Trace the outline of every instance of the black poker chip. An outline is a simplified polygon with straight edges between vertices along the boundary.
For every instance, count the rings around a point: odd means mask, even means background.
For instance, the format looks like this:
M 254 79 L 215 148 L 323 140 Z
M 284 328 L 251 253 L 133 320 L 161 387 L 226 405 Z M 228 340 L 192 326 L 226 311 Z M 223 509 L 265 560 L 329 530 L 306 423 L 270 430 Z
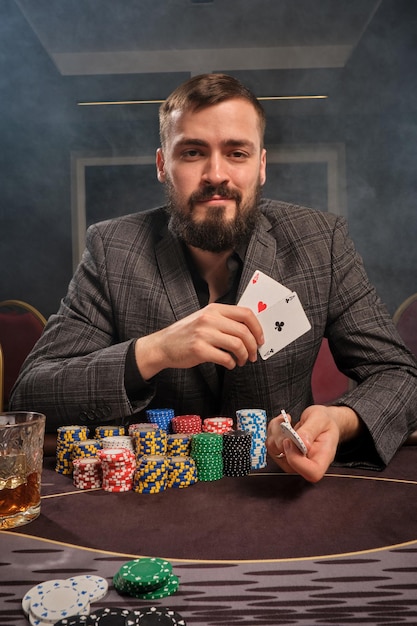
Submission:
M 137 626 L 138 623 L 136 614 L 131 610 L 115 607 L 111 608 L 103 608 L 95 610 L 89 617 L 88 626 Z
M 137 626 L 186 626 L 186 623 L 183 617 L 178 613 L 166 607 L 152 607 L 141 608 L 139 611 L 135 611 L 137 618 Z
M 78 615 L 74 616 L 71 616 L 67 618 L 63 618 L 56 622 L 55 622 L 54 626 L 90 626 L 90 617 L 86 615 Z

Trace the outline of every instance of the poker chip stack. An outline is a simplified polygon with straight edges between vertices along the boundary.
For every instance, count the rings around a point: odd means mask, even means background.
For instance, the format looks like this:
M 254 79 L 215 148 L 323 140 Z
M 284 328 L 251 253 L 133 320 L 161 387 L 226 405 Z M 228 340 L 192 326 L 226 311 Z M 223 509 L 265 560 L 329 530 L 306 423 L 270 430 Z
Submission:
M 237 430 L 233 430 L 223 434 L 223 468 L 224 476 L 233 477 L 242 477 L 248 475 L 251 470 L 252 462 L 251 455 L 252 437 L 251 433 L 247 431 Z
M 166 452 L 167 456 L 189 456 L 190 452 L 191 439 L 191 435 L 178 433 L 179 434 L 169 434 L 167 438 L 167 448 Z
M 131 436 L 121 435 L 115 436 L 105 437 L 101 439 L 101 446 L 104 448 L 125 448 L 134 452 L 134 447 L 133 442 Z
M 222 435 L 211 433 L 200 433 L 193 436 L 191 442 L 191 456 L 194 460 L 197 468 L 197 476 L 199 481 L 212 481 L 221 479 L 223 476 L 223 460 L 222 455 L 223 443 L 223 439 Z
M 90 612 L 90 605 L 100 600 L 108 593 L 108 582 L 102 577 L 91 575 L 83 575 L 65 579 L 58 579 L 48 580 L 33 587 L 24 595 L 22 602 L 22 609 L 31 624 L 42 626 L 46 624 L 55 624 L 70 623 L 71 618 L 82 616 L 86 617 L 85 624 L 95 623 L 88 621 L 87 617 Z M 83 623 L 83 619 L 79 618 L 78 623 Z
M 171 420 L 172 433 L 195 434 L 199 434 L 202 430 L 202 421 L 201 416 L 189 414 L 190 415 L 182 415 L 176 416 Z
M 94 608 L 90 606 L 106 597 L 108 590 L 108 584 L 106 579 L 99 576 L 86 574 L 66 579 L 47 580 L 33 587 L 25 593 L 22 602 L 23 612 L 33 626 L 141 626 L 187 626 L 184 618 L 178 613 L 166 607 L 154 606 L 145 606 L 138 609 L 133 609 L 118 607 Z M 179 578 L 172 573 L 172 567 L 170 563 L 161 559 L 138 559 L 122 566 L 119 571 L 122 572 L 122 585 L 130 586 L 119 593 L 145 599 L 159 599 L 175 593 L 179 586 Z M 139 583 L 136 579 L 138 574 L 140 578 Z M 118 572 L 114 578 L 118 580 Z M 126 568 L 128 572 L 125 578 Z
M 162 429 L 153 427 L 151 428 L 136 428 L 132 433 L 132 438 L 137 462 L 139 462 L 142 456 L 154 455 L 165 456 L 167 449 L 167 433 Z
M 158 424 L 154 423 L 142 422 L 143 423 L 138 423 L 130 424 L 128 427 L 128 432 L 129 436 L 133 437 L 133 433 L 136 429 L 143 430 L 147 429 L 149 430 L 156 429 Z
M 179 586 L 179 579 L 172 571 L 172 566 L 170 562 L 159 558 L 138 558 L 130 561 L 122 565 L 113 578 L 113 584 L 115 588 L 120 594 L 142 599 L 146 600 L 164 598 L 176 592 Z
M 196 483 L 198 479 L 196 463 L 193 459 L 188 456 L 172 456 L 168 458 L 168 464 L 167 487 L 170 488 L 184 488 Z
M 160 409 L 148 409 L 146 412 L 147 418 L 150 423 L 157 423 L 158 427 L 166 432 L 168 432 L 170 428 L 171 421 L 174 416 L 174 410 L 169 408 L 164 408 Z
M 208 417 L 204 420 L 202 430 L 206 433 L 217 433 L 218 435 L 222 435 L 230 430 L 233 430 L 233 421 L 231 417 Z
M 75 623 L 62 621 L 57 623 L 55 626 L 77 626 L 84 623 L 88 626 L 186 626 L 186 623 L 180 614 L 166 607 L 157 607 L 153 606 L 134 610 L 118 607 L 110 607 L 99 609 L 90 614 L 86 621 L 80 621 Z
M 71 452 L 72 460 L 79 458 L 96 457 L 98 452 L 102 448 L 100 441 L 96 439 L 87 439 L 75 443 L 72 445 Z
M 118 436 L 125 435 L 125 427 L 118 425 L 107 425 L 101 426 L 96 427 L 95 432 L 95 438 L 100 439 L 107 437 Z
M 84 490 L 89 489 L 96 489 L 102 487 L 102 468 L 100 459 L 97 457 L 87 457 L 83 458 L 78 458 L 73 460 L 73 483 L 76 488 Z
M 62 426 L 57 429 L 56 463 L 55 471 L 65 475 L 71 475 L 73 470 L 72 461 L 72 451 L 74 444 L 78 444 L 82 441 L 87 440 L 89 431 L 86 426 L 73 426 Z
M 134 473 L 133 486 L 133 490 L 137 493 L 144 493 L 151 494 L 158 493 L 165 490 L 167 487 L 169 462 L 167 457 L 159 455 L 151 455 L 147 456 L 143 456 L 137 460 L 136 469 Z
M 133 479 L 136 466 L 134 453 L 126 448 L 106 448 L 99 451 L 98 455 L 101 461 L 102 471 L 102 487 L 105 491 L 114 492 L 122 492 L 131 490 L 133 487 Z
M 252 435 L 252 445 L 251 449 L 252 469 L 258 469 L 266 467 L 266 450 L 267 418 L 266 411 L 262 409 L 242 409 L 237 411 L 236 410 L 237 424 L 237 429 L 249 431 Z
M 233 419 L 226 417 L 212 417 L 204 419 L 202 428 L 203 432 L 208 432 L 220 434 L 223 434 L 233 429 Z

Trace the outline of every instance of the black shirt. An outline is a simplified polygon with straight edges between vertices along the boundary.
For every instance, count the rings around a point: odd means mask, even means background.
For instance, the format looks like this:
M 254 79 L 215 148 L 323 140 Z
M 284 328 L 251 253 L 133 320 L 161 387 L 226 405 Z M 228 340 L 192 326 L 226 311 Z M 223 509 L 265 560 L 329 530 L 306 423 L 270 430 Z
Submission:
M 228 259 L 227 264 L 230 274 L 229 278 L 228 289 L 216 302 L 223 304 L 236 304 L 236 299 L 243 266 L 243 261 L 246 250 L 240 250 L 232 253 Z M 145 382 L 140 375 L 137 368 L 135 356 L 135 342 L 132 342 L 126 357 L 124 381 L 126 392 L 131 402 L 141 395 L 141 390 Z M 201 309 L 209 304 L 209 290 L 207 282 L 200 275 L 193 261 L 188 248 L 184 245 L 184 254 L 191 276 L 199 303 Z M 224 368 L 220 366 L 216 366 L 219 377 L 219 381 L 223 382 Z

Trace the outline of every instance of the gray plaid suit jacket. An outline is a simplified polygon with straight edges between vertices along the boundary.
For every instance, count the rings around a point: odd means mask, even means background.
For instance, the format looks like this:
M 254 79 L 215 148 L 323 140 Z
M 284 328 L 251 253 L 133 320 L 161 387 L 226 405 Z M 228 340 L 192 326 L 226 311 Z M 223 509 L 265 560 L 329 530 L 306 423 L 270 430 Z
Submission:
M 24 365 L 12 397 L 11 407 L 41 411 L 47 415 L 48 431 L 61 425 L 83 422 L 93 425 L 125 419 L 133 423 L 142 420 L 146 408 L 173 407 L 176 414 L 196 413 L 202 416 L 219 415 L 233 416 L 238 408 L 265 408 L 270 419 L 284 408 L 297 420 L 305 407 L 312 403 L 311 373 L 323 336 L 328 338 L 339 368 L 359 384 L 338 402 L 354 409 L 366 424 L 369 434 L 364 449 L 351 455 L 351 459 L 383 465 L 387 463 L 410 432 L 417 427 L 417 369 L 415 360 L 404 347 L 387 312 L 367 279 L 361 260 L 348 236 L 345 220 L 330 214 L 270 200 L 262 200 L 262 217 L 250 241 L 243 268 L 238 299 L 256 268 L 269 275 L 297 293 L 313 328 L 266 362 L 261 359 L 226 372 L 221 387 L 215 365 L 208 363 L 186 370 L 165 370 L 148 382 L 138 380 L 138 401 L 130 402 L 124 387 L 125 362 L 129 347 L 135 338 L 154 332 L 197 310 L 199 304 L 180 244 L 167 228 L 167 216 L 163 208 L 110 220 L 90 227 L 87 234 L 87 247 L 57 314 L 50 318 L 43 335 Z

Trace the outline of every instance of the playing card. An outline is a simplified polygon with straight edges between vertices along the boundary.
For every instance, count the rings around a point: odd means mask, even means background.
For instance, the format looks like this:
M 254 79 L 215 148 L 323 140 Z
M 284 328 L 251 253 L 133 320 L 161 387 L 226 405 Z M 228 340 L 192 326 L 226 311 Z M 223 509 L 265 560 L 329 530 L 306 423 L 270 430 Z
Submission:
M 244 306 L 250 308 L 256 315 L 271 306 L 285 297 L 291 295 L 291 291 L 283 285 L 260 271 L 256 270 L 241 297 L 238 303 L 239 306 Z
M 281 429 L 286 437 L 292 440 L 298 448 L 306 457 L 308 450 L 300 436 L 298 434 L 288 422 L 282 422 L 280 425 Z
M 263 345 L 259 347 L 259 354 L 265 360 L 286 346 L 311 329 L 311 325 L 303 309 L 296 292 L 290 292 L 290 294 L 278 302 L 258 313 L 257 317 L 262 326 L 264 334 L 265 341 Z

